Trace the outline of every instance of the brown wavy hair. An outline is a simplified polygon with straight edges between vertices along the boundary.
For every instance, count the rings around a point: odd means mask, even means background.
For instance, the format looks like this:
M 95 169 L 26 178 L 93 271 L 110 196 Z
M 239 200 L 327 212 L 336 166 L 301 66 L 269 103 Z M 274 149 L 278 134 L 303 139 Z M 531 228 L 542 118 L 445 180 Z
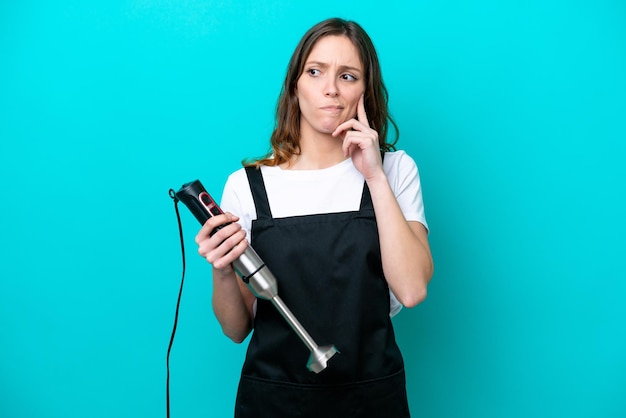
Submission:
M 391 117 L 388 110 L 388 93 L 383 81 L 379 60 L 374 46 L 369 36 L 358 23 L 337 18 L 331 18 L 317 24 L 307 31 L 297 46 L 289 62 L 285 79 L 277 103 L 275 126 L 270 141 L 270 150 L 264 157 L 242 161 L 243 165 L 260 167 L 262 165 L 275 166 L 290 161 L 292 156 L 300 154 L 300 110 L 296 94 L 296 88 L 298 80 L 302 74 L 306 60 L 317 41 L 326 36 L 345 36 L 354 44 L 357 49 L 364 68 L 365 91 L 364 96 L 365 108 L 371 127 L 378 132 L 379 142 L 381 153 L 394 150 L 399 136 L 398 127 Z M 396 133 L 393 142 L 387 142 L 387 135 L 390 123 Z

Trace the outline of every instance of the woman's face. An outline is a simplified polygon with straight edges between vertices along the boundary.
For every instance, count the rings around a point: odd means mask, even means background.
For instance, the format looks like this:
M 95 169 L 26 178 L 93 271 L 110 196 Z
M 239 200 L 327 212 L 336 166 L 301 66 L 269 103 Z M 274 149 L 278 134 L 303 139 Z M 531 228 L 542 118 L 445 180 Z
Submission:
M 346 36 L 325 36 L 317 41 L 306 60 L 303 72 L 297 82 L 296 93 L 301 114 L 300 123 L 300 131 L 303 136 L 309 133 L 320 133 L 329 134 L 333 132 L 338 125 L 356 116 L 358 102 L 365 89 L 364 74 L 363 66 L 357 49 Z

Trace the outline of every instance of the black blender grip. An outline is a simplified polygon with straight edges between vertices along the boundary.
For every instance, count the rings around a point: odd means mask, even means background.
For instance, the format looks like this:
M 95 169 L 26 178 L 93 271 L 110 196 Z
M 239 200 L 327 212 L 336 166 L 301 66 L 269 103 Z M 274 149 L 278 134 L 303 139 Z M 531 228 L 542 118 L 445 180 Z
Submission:
M 205 189 L 199 180 L 196 180 L 185 184 L 175 193 L 175 197 L 182 201 L 201 224 L 204 225 L 209 218 L 219 215 L 224 213 L 215 201 Z M 221 225 L 215 228 L 210 234 L 212 236 L 220 229 L 231 223 Z

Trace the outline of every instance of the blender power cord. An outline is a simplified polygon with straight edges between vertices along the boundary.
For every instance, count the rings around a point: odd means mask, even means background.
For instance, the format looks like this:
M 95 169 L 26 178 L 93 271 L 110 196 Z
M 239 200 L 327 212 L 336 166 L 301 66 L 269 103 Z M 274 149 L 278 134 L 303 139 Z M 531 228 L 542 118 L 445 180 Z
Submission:
M 167 418 L 170 418 L 170 356 L 176 332 L 179 314 L 180 306 L 184 283 L 186 266 L 185 257 L 185 253 L 183 233 L 181 219 L 178 207 L 178 199 L 175 195 L 175 191 L 171 188 L 168 193 L 174 202 L 174 206 L 177 218 L 182 257 L 182 275 L 181 282 L 176 305 L 173 327 L 167 351 L 166 362 L 167 375 L 166 380 L 166 414 Z

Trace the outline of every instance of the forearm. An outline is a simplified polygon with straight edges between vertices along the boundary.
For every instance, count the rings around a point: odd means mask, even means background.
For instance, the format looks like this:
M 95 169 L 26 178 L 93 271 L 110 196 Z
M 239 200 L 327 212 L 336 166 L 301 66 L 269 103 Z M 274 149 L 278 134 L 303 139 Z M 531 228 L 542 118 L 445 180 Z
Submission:
M 225 273 L 214 268 L 213 271 L 213 296 L 212 301 L 214 313 L 220 324 L 225 335 L 234 341 L 238 343 L 242 342 L 250 332 L 252 328 L 252 306 L 254 298 L 250 291 L 241 284 L 239 279 L 234 271 Z
M 383 268 L 387 282 L 397 298 L 404 306 L 411 307 L 421 302 L 426 296 L 426 289 L 433 272 L 433 264 L 425 227 L 417 222 L 407 222 L 401 210 L 385 175 L 381 175 L 367 181 L 371 194 L 377 221 Z

